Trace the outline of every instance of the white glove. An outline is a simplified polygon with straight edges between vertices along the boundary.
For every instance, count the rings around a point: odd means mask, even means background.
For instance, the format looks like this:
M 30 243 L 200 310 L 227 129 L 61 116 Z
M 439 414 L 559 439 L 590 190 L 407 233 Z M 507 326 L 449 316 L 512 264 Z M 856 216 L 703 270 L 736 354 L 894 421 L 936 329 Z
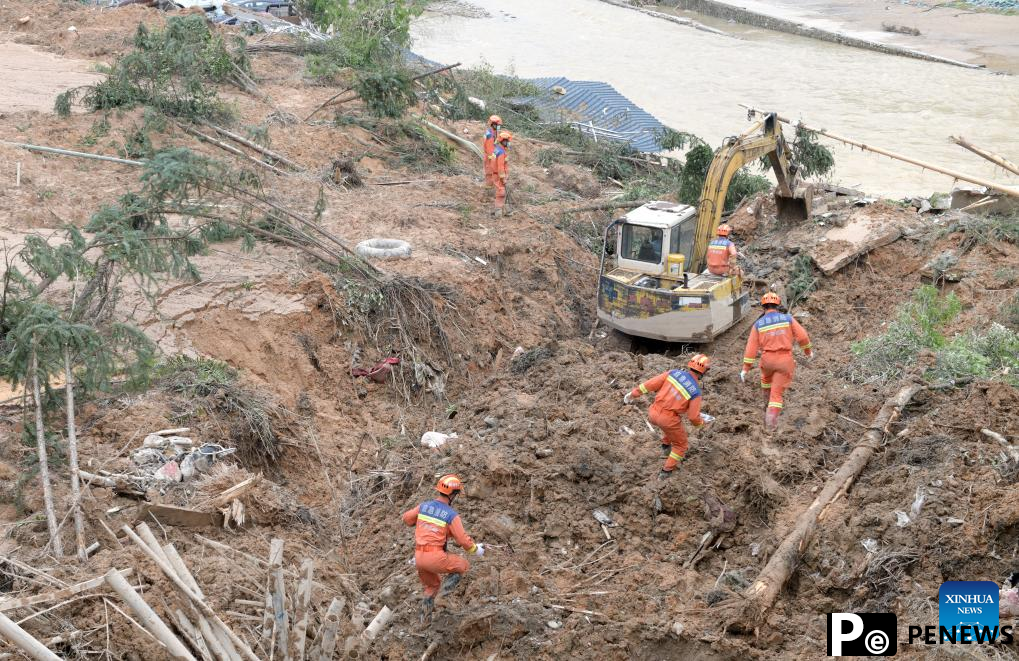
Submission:
M 808 355 L 805 354 L 805 358 L 807 362 L 812 362 L 814 359 L 816 355 L 816 350 L 812 350 L 810 354 Z
M 746 370 L 741 370 L 739 374 L 739 378 L 741 382 L 741 383 L 745 383 L 746 376 L 747 372 Z
M 477 542 L 476 547 L 475 555 L 480 556 L 478 557 L 484 556 L 485 552 L 485 549 L 482 543 L 478 543 Z
M 624 395 L 624 396 L 623 400 L 624 404 L 628 405 L 632 403 L 633 399 L 632 394 L 629 392 Z
M 710 415 L 705 413 L 701 413 L 701 417 L 706 425 L 707 424 L 714 422 L 716 418 Z

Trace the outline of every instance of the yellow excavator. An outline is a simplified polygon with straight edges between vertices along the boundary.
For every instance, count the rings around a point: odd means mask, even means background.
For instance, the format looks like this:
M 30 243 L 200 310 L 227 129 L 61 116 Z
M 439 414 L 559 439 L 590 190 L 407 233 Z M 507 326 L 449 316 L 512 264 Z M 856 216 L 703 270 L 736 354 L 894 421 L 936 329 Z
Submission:
M 749 311 L 749 293 L 739 275 L 713 275 L 704 270 L 707 250 L 721 219 L 725 199 L 731 179 L 744 165 L 767 156 L 778 180 L 775 195 L 779 217 L 783 219 L 808 218 L 812 202 L 812 188 L 800 182 L 775 113 L 768 114 L 741 134 L 727 139 L 713 156 L 697 207 L 661 201 L 650 202 L 629 212 L 609 225 L 606 231 L 599 278 L 598 315 L 600 322 L 625 334 L 670 342 L 707 343 L 742 319 Z

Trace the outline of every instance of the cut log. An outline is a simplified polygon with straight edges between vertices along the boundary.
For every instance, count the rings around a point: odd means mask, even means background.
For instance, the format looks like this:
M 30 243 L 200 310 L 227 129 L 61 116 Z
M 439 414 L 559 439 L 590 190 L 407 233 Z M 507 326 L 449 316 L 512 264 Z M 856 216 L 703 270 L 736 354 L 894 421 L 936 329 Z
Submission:
M 131 586 L 116 569 L 111 569 L 106 575 L 106 582 L 121 598 L 136 615 L 142 626 L 156 637 L 166 648 L 171 657 L 191 661 L 196 661 L 181 641 L 173 633 L 168 626 L 134 590 Z
M 797 567 L 800 558 L 809 544 L 819 521 L 825 516 L 838 497 L 847 492 L 877 449 L 890 424 L 896 419 L 915 394 L 925 388 L 918 384 L 911 384 L 902 388 L 885 402 L 842 466 L 828 480 L 814 501 L 797 519 L 792 531 L 788 533 L 756 580 L 744 593 L 746 600 L 737 619 L 729 625 L 731 631 L 752 629 L 748 624 L 759 621 L 772 605 L 785 584 Z
M 70 349 L 65 346 L 64 351 L 66 407 L 68 450 L 70 469 L 72 506 L 76 546 L 76 551 L 79 562 L 85 562 L 88 557 L 84 540 L 84 522 L 81 505 L 81 497 L 76 425 L 74 410 L 74 374 L 71 366 Z
M 35 407 L 35 429 L 37 444 L 37 454 L 39 469 L 39 478 L 42 486 L 44 507 L 51 547 L 55 556 L 59 559 L 63 554 L 63 549 L 56 517 L 47 456 L 47 450 L 43 417 L 43 409 L 44 405 L 41 398 L 38 361 L 35 336 L 31 337 L 33 343 L 31 357 L 31 377 Z
M 297 163 L 244 137 L 203 120 L 199 120 L 199 122 L 223 136 L 252 149 L 279 162 L 284 164 L 293 169 L 300 172 L 306 169 Z
M 38 640 L 29 634 L 23 629 L 4 615 L 0 613 L 0 632 L 4 640 L 21 650 L 29 657 L 38 661 L 61 661 L 59 657 L 47 648 Z
M 615 199 L 607 200 L 597 201 L 567 208 L 563 211 L 570 213 L 603 210 L 609 210 L 621 208 L 637 208 L 651 201 L 647 199 L 635 200 L 628 200 Z

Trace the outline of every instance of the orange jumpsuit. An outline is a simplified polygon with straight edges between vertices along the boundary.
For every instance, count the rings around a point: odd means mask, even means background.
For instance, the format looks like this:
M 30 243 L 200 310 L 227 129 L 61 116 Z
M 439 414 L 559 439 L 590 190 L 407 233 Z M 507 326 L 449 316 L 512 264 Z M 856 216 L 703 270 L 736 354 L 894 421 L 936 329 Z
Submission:
M 450 505 L 442 500 L 437 499 L 425 502 L 414 508 L 403 513 L 402 520 L 408 526 L 416 526 L 415 535 L 415 562 L 420 581 L 424 585 L 426 597 L 435 597 L 441 585 L 441 574 L 465 574 L 469 568 L 469 562 L 463 557 L 447 553 L 446 544 L 450 537 L 470 554 L 477 553 L 477 546 L 470 536 L 466 534 L 460 516 Z
M 695 427 L 705 424 L 700 414 L 702 398 L 697 376 L 691 371 L 674 369 L 665 372 L 641 384 L 631 392 L 631 396 L 636 398 L 649 392 L 658 392 L 655 399 L 649 410 L 649 420 L 663 431 L 662 445 L 671 445 L 670 453 L 666 459 L 662 470 L 670 473 L 683 458 L 688 448 L 688 437 L 680 417 L 685 411 L 689 420 Z
M 498 143 L 493 154 L 494 168 L 494 183 L 496 187 L 496 196 L 495 205 L 497 209 L 502 209 L 505 203 L 506 189 L 506 181 L 508 177 L 508 155 L 506 147 Z
M 484 176 L 486 185 L 495 187 L 495 159 L 494 154 L 496 146 L 496 138 L 497 132 L 491 125 L 486 129 L 483 146 L 484 160 Z
M 730 259 L 738 254 L 735 244 L 727 238 L 723 237 L 717 237 L 709 243 L 707 254 L 707 266 L 709 273 L 717 275 L 728 275 L 730 272 Z
M 792 382 L 795 368 L 792 352 L 794 339 L 801 347 L 807 356 L 811 356 L 811 345 L 807 332 L 791 315 L 775 311 L 768 311 L 755 322 L 747 342 L 744 357 L 743 372 L 749 371 L 755 362 L 759 351 L 761 355 L 760 365 L 762 376 L 761 386 L 767 398 L 769 414 L 774 418 L 780 413 L 783 407 L 783 393 Z

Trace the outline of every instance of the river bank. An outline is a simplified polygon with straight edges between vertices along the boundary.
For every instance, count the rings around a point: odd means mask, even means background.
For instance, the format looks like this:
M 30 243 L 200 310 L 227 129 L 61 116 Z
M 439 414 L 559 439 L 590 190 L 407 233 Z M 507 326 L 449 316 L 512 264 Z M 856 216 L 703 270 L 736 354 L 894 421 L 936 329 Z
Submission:
M 780 20 L 798 23 L 810 28 L 843 34 L 849 37 L 922 52 L 941 57 L 983 66 L 990 70 L 1019 74 L 1019 41 L 1014 36 L 1019 33 L 1019 16 L 934 3 L 930 5 L 883 2 L 861 2 L 857 0 L 710 0 L 715 7 L 729 5 L 735 10 L 745 10 Z M 658 10 L 703 20 L 704 16 L 695 12 L 706 10 L 703 0 L 671 0 L 667 3 L 658 3 Z M 728 17 L 723 10 L 711 13 L 724 19 Z

